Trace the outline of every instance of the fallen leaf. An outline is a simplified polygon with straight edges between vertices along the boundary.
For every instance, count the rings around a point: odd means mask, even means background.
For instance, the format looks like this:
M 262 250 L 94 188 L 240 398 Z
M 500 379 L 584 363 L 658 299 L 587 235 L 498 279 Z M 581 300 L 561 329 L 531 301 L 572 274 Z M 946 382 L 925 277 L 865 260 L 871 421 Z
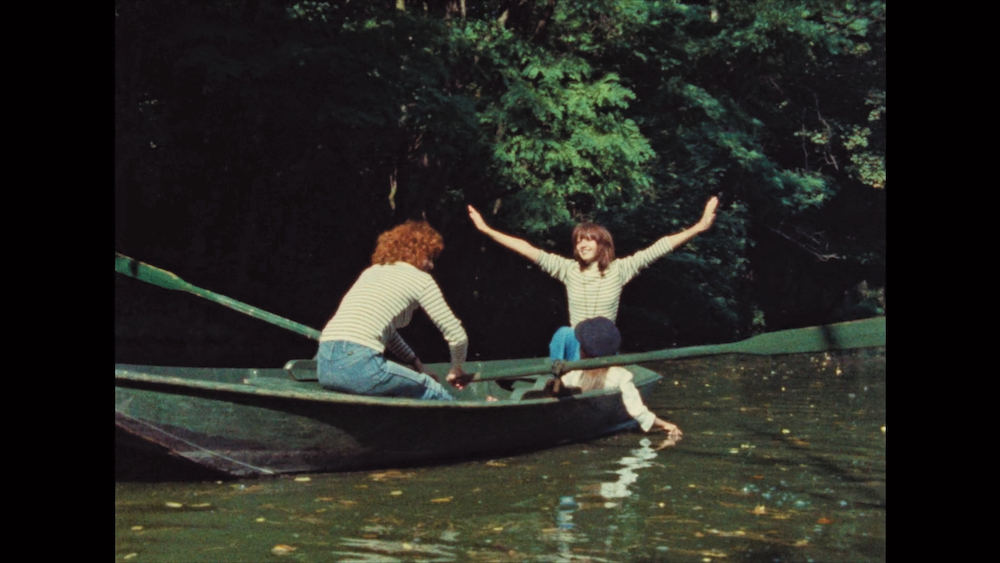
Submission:
M 259 517 L 254 521 L 259 522 L 264 522 L 266 521 L 264 517 Z
M 494 467 L 506 467 L 507 464 L 502 462 L 496 461 L 487 461 L 485 465 L 487 466 Z
M 310 482 L 311 478 L 307 476 L 300 476 L 294 478 L 294 481 L 299 482 Z
M 436 503 L 440 504 L 445 503 L 449 503 L 454 498 L 450 496 L 448 497 L 444 497 L 433 499 L 431 501 L 432 503 Z
M 204 508 L 211 507 L 211 503 L 201 503 L 192 505 L 191 504 L 191 508 Z
M 283 544 L 278 544 L 271 549 L 272 554 L 281 556 L 286 555 L 296 550 L 297 548 Z
M 753 474 L 752 479 L 757 480 L 763 480 L 765 476 L 761 475 L 754 475 Z
M 183 504 L 182 503 L 174 502 L 167 502 L 166 501 L 165 506 L 171 508 L 182 508 Z
M 802 540 L 797 541 L 792 545 L 795 547 L 804 547 L 808 545 L 809 541 L 804 539 Z
M 130 527 L 132 531 L 139 531 L 143 530 L 143 526 L 141 526 L 137 525 L 137 526 Z
M 128 560 L 133 558 L 137 556 L 139 554 L 134 552 L 129 554 L 128 554 L 123 557 L 124 560 Z
M 314 500 L 321 502 L 330 502 L 334 500 L 334 498 L 332 497 L 319 497 Z
M 766 514 L 766 509 L 764 505 L 757 505 L 751 512 L 751 513 L 759 515 Z
M 398 491 L 392 491 L 390 494 L 390 495 L 395 496 L 399 496 L 403 494 L 403 491 L 396 490 Z
M 357 502 L 356 501 L 348 500 L 339 500 L 338 502 L 343 505 L 346 506 L 353 506 L 357 504 Z
M 369 474 L 369 478 L 375 481 L 379 481 L 403 479 L 407 479 L 413 477 L 414 473 L 406 473 L 396 470 L 382 472 Z
M 816 523 L 823 524 L 830 524 L 834 522 L 830 519 L 823 517 L 824 518 L 819 518 Z

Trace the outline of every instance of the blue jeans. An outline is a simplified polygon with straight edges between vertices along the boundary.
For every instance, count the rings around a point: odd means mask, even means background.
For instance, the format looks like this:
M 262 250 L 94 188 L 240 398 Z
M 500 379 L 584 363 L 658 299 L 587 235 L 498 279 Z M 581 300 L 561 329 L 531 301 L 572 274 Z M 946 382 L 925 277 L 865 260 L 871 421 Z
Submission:
M 580 360 L 580 344 L 575 335 L 575 330 L 571 327 L 565 326 L 559 328 L 555 333 L 549 345 L 551 360 L 560 360 L 575 361 Z
M 431 377 L 385 359 L 383 355 L 368 347 L 345 341 L 326 341 L 320 343 L 317 358 L 317 369 L 319 382 L 324 389 L 351 394 L 445 400 L 454 400 L 445 388 Z

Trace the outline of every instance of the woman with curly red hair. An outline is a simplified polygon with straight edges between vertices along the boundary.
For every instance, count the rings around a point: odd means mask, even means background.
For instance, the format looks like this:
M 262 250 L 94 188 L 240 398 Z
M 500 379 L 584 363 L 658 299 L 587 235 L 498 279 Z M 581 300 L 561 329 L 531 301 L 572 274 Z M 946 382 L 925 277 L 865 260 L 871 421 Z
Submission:
M 452 366 L 446 380 L 460 389 L 469 377 L 462 370 L 468 343 L 466 332 L 445 301 L 439 287 L 429 273 L 433 268 L 433 263 L 444 248 L 442 236 L 426 222 L 411 220 L 379 235 L 371 266 L 364 271 L 342 300 L 335 314 L 322 330 L 317 360 L 319 381 L 325 389 L 354 394 L 448 400 L 454 399 L 435 377 L 424 372 L 424 365 L 396 330 L 408 325 L 416 308 L 422 307 L 449 344 Z M 415 370 L 387 360 L 383 355 L 386 347 Z

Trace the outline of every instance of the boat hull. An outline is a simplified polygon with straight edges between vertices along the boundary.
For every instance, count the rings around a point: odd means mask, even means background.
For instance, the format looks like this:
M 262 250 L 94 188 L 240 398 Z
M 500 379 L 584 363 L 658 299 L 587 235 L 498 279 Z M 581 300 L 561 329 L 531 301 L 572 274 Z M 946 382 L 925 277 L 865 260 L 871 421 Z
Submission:
M 561 399 L 548 398 L 513 400 L 517 392 L 495 382 L 476 383 L 456 394 L 458 401 L 449 402 L 354 396 L 322 390 L 315 381 L 296 381 L 282 370 L 230 370 L 116 365 L 116 439 L 135 447 L 182 457 L 203 467 L 234 476 L 252 476 L 296 472 L 343 471 L 406 466 L 537 449 L 598 437 L 634 426 L 617 391 L 598 391 Z M 628 366 L 645 398 L 661 376 L 638 366 Z M 518 386 L 538 387 L 539 378 L 521 378 Z M 495 402 L 484 401 L 487 394 L 502 398 Z

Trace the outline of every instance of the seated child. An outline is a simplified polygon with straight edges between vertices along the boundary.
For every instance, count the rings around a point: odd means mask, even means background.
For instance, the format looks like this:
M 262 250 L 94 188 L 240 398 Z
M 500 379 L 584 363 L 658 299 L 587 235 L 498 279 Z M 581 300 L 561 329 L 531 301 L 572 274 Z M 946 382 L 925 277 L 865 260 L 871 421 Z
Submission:
M 612 366 L 585 370 L 574 370 L 561 376 L 561 385 L 555 385 L 566 389 L 577 388 L 582 392 L 597 389 L 621 388 L 622 399 L 629 414 L 637 421 L 644 432 L 648 432 L 653 427 L 661 428 L 675 438 L 679 437 L 683 434 L 676 425 L 659 418 L 645 406 L 639 393 L 633 382 L 633 375 L 623 367 Z M 617 354 L 621 339 L 620 333 L 612 321 L 602 316 L 581 321 L 574 329 L 581 348 L 581 359 L 595 358 Z

